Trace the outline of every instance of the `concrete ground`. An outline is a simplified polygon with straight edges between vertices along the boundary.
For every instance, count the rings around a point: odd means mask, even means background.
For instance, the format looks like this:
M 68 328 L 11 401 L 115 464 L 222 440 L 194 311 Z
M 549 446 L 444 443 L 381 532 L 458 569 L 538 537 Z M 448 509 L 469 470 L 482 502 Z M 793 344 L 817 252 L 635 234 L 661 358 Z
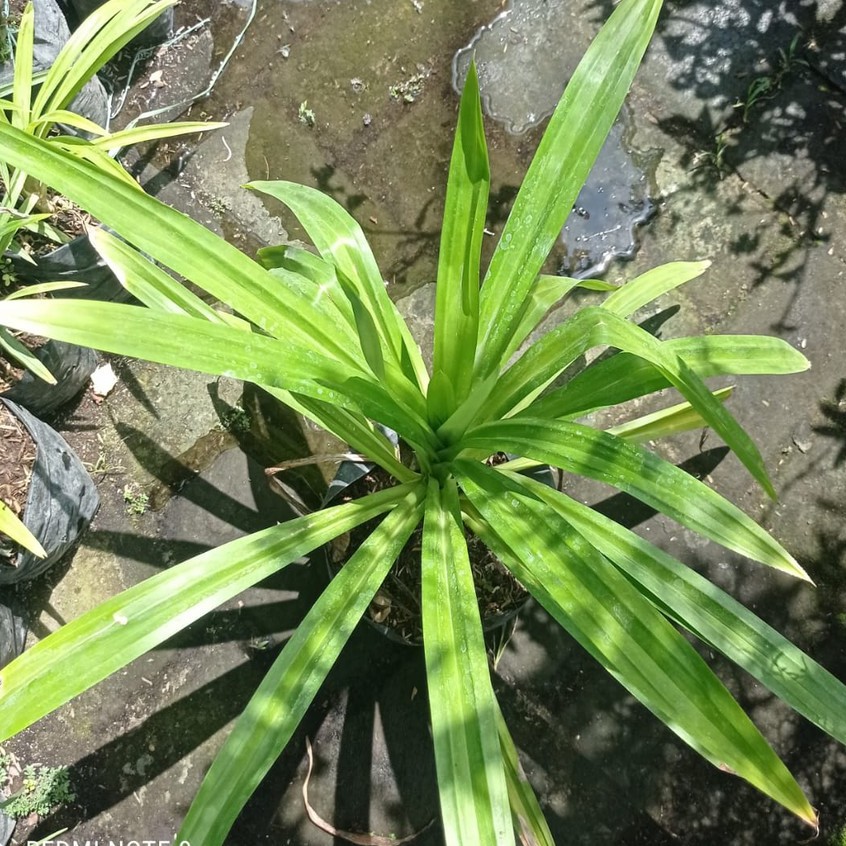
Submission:
M 846 175 L 841 146 L 846 102 L 846 8 L 840 0 L 774 5 L 763 0 L 669 1 L 630 98 L 626 153 L 649 160 L 643 176 L 658 214 L 639 231 L 640 251 L 630 264 L 612 264 L 605 277 L 619 282 L 665 260 L 711 259 L 711 271 L 654 308 L 682 306 L 661 328 L 664 338 L 700 332 L 773 333 L 804 350 L 812 371 L 788 378 L 749 378 L 739 384 L 730 408 L 756 438 L 779 491 L 778 503 L 767 502 L 739 466 L 698 433 L 666 445 L 670 458 L 696 463 L 717 488 L 772 530 L 810 572 L 818 587 L 800 585 L 730 555 L 617 498 L 605 506 L 702 570 L 846 680 L 846 615 L 846 367 L 842 341 L 846 312 Z M 496 205 L 488 225 L 497 232 L 550 108 L 587 41 L 610 11 L 611 0 L 515 0 L 503 19 L 498 0 L 398 2 L 280 2 L 259 3 L 257 18 L 214 94 L 193 109 L 231 124 L 190 151 L 175 148 L 146 164 L 150 188 L 247 248 L 300 234 L 294 222 L 238 187 L 250 178 L 285 178 L 316 184 L 347 205 L 369 232 L 383 273 L 422 340 L 430 337 L 438 218 L 456 108 L 453 59 L 474 37 L 487 109 Z M 274 410 L 254 390 L 150 365 L 118 361 L 119 387 L 100 405 L 87 395 L 57 422 L 97 478 L 104 506 L 74 557 L 28 591 L 35 639 L 159 568 L 286 517 L 285 504 L 267 488 L 262 467 L 321 448 L 319 435 Z M 67 827 L 76 839 L 166 839 L 173 835 L 215 751 L 277 651 L 327 579 L 317 559 L 249 592 L 7 744 L 21 760 L 70 765 L 78 800 L 35 826 L 19 825 L 18 838 Z M 794 844 L 811 834 L 750 788 L 701 761 L 607 676 L 536 606 L 528 607 L 498 666 L 494 683 L 557 842 L 575 844 Z M 307 819 L 302 798 L 306 737 L 316 749 L 310 798 L 318 812 L 338 829 L 403 836 L 425 829 L 415 843 L 439 844 L 436 802 L 421 653 L 385 642 L 362 625 L 299 730 L 237 823 L 228 843 L 341 844 Z M 820 842 L 833 845 L 846 820 L 846 751 L 790 712 L 741 672 L 714 658 L 714 665 L 808 791 L 822 821 Z M 191 79 L 200 91 L 208 66 L 225 52 L 248 7 L 221 3 L 190 49 L 192 73 L 166 64 L 165 83 Z M 389 90 L 418 76 L 419 90 L 410 104 L 396 101 Z M 124 492 L 149 494 L 152 508 L 129 515 Z M 207 4 L 194 0 L 180 11 L 186 20 L 204 16 Z M 304 101 L 316 116 L 313 127 L 297 119 Z

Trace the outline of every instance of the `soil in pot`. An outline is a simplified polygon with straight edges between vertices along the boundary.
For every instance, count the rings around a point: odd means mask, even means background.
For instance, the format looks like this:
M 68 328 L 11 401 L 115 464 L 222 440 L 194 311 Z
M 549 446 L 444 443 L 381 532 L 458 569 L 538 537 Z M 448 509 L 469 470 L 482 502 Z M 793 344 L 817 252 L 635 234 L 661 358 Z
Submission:
M 0 498 L 20 519 L 25 508 L 28 489 L 36 456 L 36 447 L 29 433 L 18 418 L 0 404 L 0 462 Z M 11 541 L 0 532 L 0 558 L 9 558 Z
M 22 520 L 47 551 L 47 557 L 42 559 L 6 540 L 0 555 L 0 586 L 22 582 L 39 576 L 55 563 L 74 545 L 93 517 L 100 501 L 93 482 L 78 457 L 56 431 L 14 403 L 0 397 L 0 433 L 5 438 L 0 444 L 0 483 L 5 485 L 0 491 L 8 505 L 21 511 Z M 29 437 L 34 453 L 26 483 L 21 478 L 21 464 L 12 457 L 20 432 L 21 426 Z M 26 484 L 26 493 L 20 494 L 22 484 Z M 17 504 L 12 504 L 12 490 Z M 21 496 L 25 496 L 24 505 L 20 504 Z
M 367 619 L 377 628 L 393 640 L 416 646 L 423 642 L 420 611 L 422 526 L 416 529 L 398 557 L 368 610 Z M 484 630 L 490 631 L 502 626 L 514 617 L 529 597 L 528 592 L 477 537 L 465 529 L 477 599 Z M 381 521 L 377 519 L 363 524 L 338 540 L 330 549 L 330 568 L 336 572 L 352 555 Z M 346 502 L 394 485 L 396 481 L 381 468 L 375 467 L 343 490 L 334 502 Z
M 4 272 L 12 276 L 18 283 L 29 284 L 43 282 L 81 282 L 85 285 L 62 291 L 61 297 L 124 301 L 128 299 L 128 294 L 91 244 L 87 231 L 95 223 L 90 215 L 64 197 L 49 189 L 45 205 L 51 216 L 47 221 L 51 227 L 71 239 L 60 245 L 42 233 L 20 230 L 16 236 L 21 250 L 29 259 L 18 253 L 8 253 L 4 258 L 6 265 Z

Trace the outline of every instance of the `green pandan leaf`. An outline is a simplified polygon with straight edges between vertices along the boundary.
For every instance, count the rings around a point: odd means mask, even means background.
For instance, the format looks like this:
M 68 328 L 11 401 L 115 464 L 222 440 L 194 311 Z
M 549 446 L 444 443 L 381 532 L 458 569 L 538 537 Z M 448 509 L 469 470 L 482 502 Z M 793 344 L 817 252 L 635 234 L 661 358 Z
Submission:
M 427 492 L 422 551 L 422 623 L 433 740 L 446 845 L 487 844 L 494 846 L 513 846 L 514 839 L 496 717 L 497 709 L 490 678 L 484 640 L 467 547 L 462 528 L 458 495 L 454 480 L 448 480 L 443 488 L 432 478 Z
M 483 377 L 502 368 L 506 362 L 505 354 L 523 317 L 534 281 L 558 236 L 584 182 L 621 107 L 651 37 L 661 5 L 661 0 L 622 0 L 593 42 L 569 81 L 520 188 L 490 264 L 481 293 L 480 340 L 481 348 L 477 360 L 477 373 Z
M 435 311 L 434 371 L 442 373 L 452 387 L 449 405 L 440 411 L 439 422 L 445 421 L 470 391 L 476 352 L 479 315 L 480 256 L 486 216 L 490 177 L 480 98 L 475 63 L 471 62 L 463 90 L 450 167 L 440 245 Z
M 537 600 L 602 665 L 685 742 L 721 770 L 737 774 L 814 826 L 818 818 L 798 784 L 727 690 L 690 645 L 624 575 L 526 484 L 518 475 L 507 477 L 477 463 L 463 462 L 457 467 L 464 492 L 491 529 L 485 539 Z
M 809 577 L 790 554 L 756 523 L 730 502 L 694 477 L 643 448 L 607 433 L 565 421 L 546 421 L 523 417 L 487 424 L 471 431 L 462 442 L 465 448 L 482 450 L 488 454 L 501 451 L 522 455 L 611 485 L 634 496 L 680 523 L 728 548 L 794 576 L 810 581 Z
M 115 596 L 82 615 L 32 647 L 0 671 L 0 743 L 159 644 L 228 599 L 351 528 L 397 506 L 414 488 L 399 487 L 374 494 L 365 500 L 331 508 L 266 529 L 224 545 L 168 569 Z
M 385 577 L 390 567 L 420 519 L 422 487 L 417 492 L 409 491 L 394 510 L 352 556 L 312 607 L 265 677 L 236 723 L 206 776 L 180 830 L 179 839 L 208 846 L 220 846 L 239 813 L 292 735 L 348 639 Z

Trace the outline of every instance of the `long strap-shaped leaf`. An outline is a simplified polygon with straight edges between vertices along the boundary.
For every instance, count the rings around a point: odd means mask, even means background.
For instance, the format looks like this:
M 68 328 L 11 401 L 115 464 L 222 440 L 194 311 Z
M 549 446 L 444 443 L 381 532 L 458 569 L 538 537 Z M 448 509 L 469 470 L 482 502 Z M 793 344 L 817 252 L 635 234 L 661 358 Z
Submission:
M 74 31 L 51 66 L 36 98 L 33 111 L 36 117 L 48 109 L 65 108 L 93 76 L 121 49 L 167 8 L 174 5 L 179 0 L 109 0 L 86 17 Z
M 230 598 L 351 528 L 398 505 L 414 488 L 401 485 L 373 495 L 365 499 L 315 513 L 266 529 L 202 554 L 162 572 L 121 593 L 57 630 L 0 671 L 0 741 L 5 740 L 157 645 Z
M 101 136 L 107 133 L 105 129 L 88 118 L 65 109 L 55 109 L 33 119 L 28 128 L 30 132 L 45 124 L 50 125 L 58 123 L 75 128 L 85 133 L 89 133 L 93 136 Z M 88 144 L 88 141 L 82 138 L 77 138 L 81 143 Z M 197 128 L 197 132 L 203 131 Z
M 418 478 L 419 474 L 402 463 L 397 456 L 394 445 L 362 415 L 354 411 L 309 397 L 262 385 L 265 390 L 296 412 L 313 421 L 323 429 L 335 435 L 341 442 L 349 445 L 354 451 L 379 465 L 400 482 L 410 482 Z
M 223 128 L 228 125 L 223 122 L 199 121 L 181 121 L 161 124 L 142 125 L 112 133 L 92 140 L 92 145 L 111 152 L 134 145 L 160 139 L 168 139 L 184 135 L 199 133 Z
M 502 377 L 493 393 L 491 402 L 482 411 L 480 417 L 489 419 L 501 417 L 535 390 L 540 390 L 580 353 L 598 344 L 608 344 L 634 354 L 648 361 L 669 380 L 726 443 L 767 493 L 775 499 L 775 492 L 760 453 L 751 438 L 723 405 L 714 398 L 704 383 L 683 360 L 646 331 L 611 312 L 601 308 L 586 308 L 561 326 L 551 331 L 533 347 Z
M 228 305 L 269 334 L 291 341 L 342 361 L 351 362 L 355 359 L 348 345 L 334 331 L 302 296 L 291 290 L 243 253 L 194 221 L 133 187 L 48 143 L 0 124 L 0 159 L 31 173 L 37 173 L 42 180 L 72 199 L 135 246 Z
M 611 345 L 636 355 L 648 361 L 669 381 L 674 385 L 732 450 L 769 495 L 775 499 L 775 493 L 759 451 L 749 436 L 720 402 L 715 399 L 702 381 L 681 358 L 644 330 L 611 312 L 601 308 L 586 308 L 565 323 L 550 332 L 536 344 L 504 374 L 478 416 L 480 420 L 500 418 L 527 403 L 531 397 L 543 388 L 581 353 L 597 345 Z M 531 407 L 527 413 L 535 415 Z
M 205 319 L 214 324 L 239 326 L 246 331 L 252 331 L 249 323 L 232 315 L 227 315 L 215 309 L 187 287 L 181 284 L 161 268 L 124 241 L 101 227 L 93 227 L 88 234 L 90 241 L 123 288 L 134 297 L 151 309 Z
M 13 125 L 20 129 L 25 129 L 30 119 L 30 110 L 33 84 L 34 18 L 35 14 L 34 5 L 30 3 L 26 6 L 22 15 L 16 39 L 16 46 L 14 62 L 13 87 L 13 101 L 16 107 L 12 112 L 11 119 Z M 6 39 L 9 33 L 4 30 Z
M 623 352 L 594 363 L 562 386 L 532 404 L 532 414 L 541 417 L 579 416 L 597 408 L 612 406 L 671 386 L 671 382 L 649 362 L 629 353 Z M 663 342 L 665 349 L 681 358 L 701 378 L 723 375 L 772 375 L 802 372 L 810 367 L 808 360 L 797 350 L 781 339 L 766 336 L 714 335 L 667 340 Z
M 648 414 L 636 418 L 606 429 L 608 433 L 621 437 L 630 442 L 643 443 L 687 431 L 707 425 L 701 416 L 689 403 L 685 402 Z M 728 387 L 712 392 L 716 398 L 724 402 L 732 393 L 734 388 Z
M 748 672 L 794 709 L 842 743 L 846 743 L 846 686 L 788 640 L 707 579 L 623 526 L 562 494 L 549 495 L 550 488 L 527 480 L 527 487 L 543 499 L 609 559 L 639 585 L 658 607 L 702 640 L 721 652 Z
M 184 314 L 166 313 L 132 305 L 72 300 L 25 300 L 21 301 L 0 301 L 0 323 L 22 331 L 47 335 L 66 342 L 212 374 L 228 376 L 312 394 L 316 394 L 318 382 L 336 386 L 363 373 L 328 359 L 317 359 L 307 351 L 274 338 Z M 328 387 L 319 391 L 328 398 L 350 403 Z
M 13 78 L 13 103 L 14 107 L 11 111 L 11 122 L 14 127 L 25 130 L 30 120 L 30 115 L 33 80 L 34 20 L 34 6 L 30 3 L 26 7 L 22 16 L 16 44 Z M 4 164 L 4 192 L 3 207 L 17 209 L 25 185 L 27 174 L 20 171 L 7 172 Z M 8 246 L 8 238 L 0 244 L 4 251 Z M 3 122 L 8 120 L 4 110 Z
M 422 617 L 428 691 L 443 827 L 447 846 L 510 846 L 514 841 L 496 719 L 497 709 L 492 690 L 483 635 L 465 538 L 462 529 L 457 489 L 451 478 L 442 489 L 433 478 L 427 492 L 422 553 Z
M 362 416 L 348 409 L 340 408 L 329 403 L 298 395 L 283 396 L 271 390 L 280 400 L 336 436 L 342 441 L 380 466 L 400 482 L 411 482 L 419 475 L 400 461 L 393 446 L 381 432 Z
M 251 326 L 239 318 L 216 310 L 124 242 L 101 229 L 95 229 L 90 233 L 91 241 L 125 288 L 151 309 L 203 318 L 215 324 L 232 325 L 248 332 Z M 391 444 L 363 417 L 351 410 L 300 395 L 296 396 L 281 388 L 263 384 L 263 387 L 295 411 L 307 417 L 377 463 L 401 481 L 411 481 L 416 475 L 397 460 Z M 305 254 L 318 263 L 325 264 L 316 256 Z M 309 281 L 303 276 L 304 285 Z
M 795 780 L 729 693 L 691 646 L 615 567 L 552 509 L 534 496 L 518 477 L 508 478 L 476 462 L 457 462 L 460 480 L 466 495 L 495 533 L 484 537 L 537 600 L 601 664 L 685 742 L 719 768 L 739 775 L 802 819 L 814 825 L 817 817 Z
M 462 94 L 450 166 L 440 243 L 436 293 L 433 380 L 429 397 L 437 384 L 437 374 L 442 373 L 452 390 L 451 402 L 437 404 L 443 408 L 443 413 L 433 418 L 433 424 L 437 426 L 445 420 L 466 397 L 472 380 L 479 316 L 480 254 L 487 209 L 490 175 L 475 62 L 471 62 Z
M 0 499 L 0 532 L 1 532 L 26 549 L 39 557 L 44 558 L 47 554 L 38 540 L 29 529 L 4 502 Z
M 425 401 L 418 385 L 403 372 L 401 363 L 391 352 L 387 340 L 382 338 L 373 314 L 359 294 L 358 288 L 346 273 L 329 260 L 324 259 L 305 250 L 284 246 L 267 248 L 259 251 L 259 261 L 273 273 L 281 270 L 285 275 L 285 283 L 298 291 L 310 301 L 313 306 L 337 322 L 341 321 L 351 331 L 350 344 L 361 349 L 362 357 L 379 380 L 385 382 L 398 401 L 416 410 L 425 418 L 426 412 Z
M 662 0 L 622 0 L 592 43 L 569 82 L 549 124 L 518 194 L 491 262 L 481 294 L 480 347 L 476 362 L 477 374 L 483 377 L 505 365 L 504 354 L 522 317 L 528 294 L 562 227 L 618 113 L 652 34 Z
M 228 376 L 283 389 L 358 411 L 389 426 L 413 443 L 429 448 L 437 445 L 425 419 L 400 405 L 372 376 L 278 339 L 255 333 L 246 334 L 240 329 L 181 314 L 170 314 L 124 304 L 54 300 L 50 301 L 0 301 L 0 324 L 105 351 L 212 374 Z
M 792 575 L 810 581 L 806 573 L 789 553 L 764 530 L 733 504 L 699 480 L 647 450 L 608 433 L 570 422 L 517 418 L 484 425 L 468 434 L 462 443 L 466 448 L 483 450 L 489 454 L 500 451 L 521 455 L 613 486 L 634 496 L 680 523 L 730 549 Z
M 324 259 L 332 263 L 336 272 L 336 280 L 349 302 L 356 327 L 354 344 L 360 347 L 364 357 L 373 372 L 399 401 L 425 419 L 426 409 L 421 387 L 425 382 L 425 369 L 418 348 L 396 308 L 388 296 L 376 262 L 360 226 L 334 199 L 308 186 L 283 181 L 250 183 L 247 187 L 266 193 L 288 205 L 303 225 Z M 294 277 L 288 283 L 304 293 Z M 290 276 L 281 266 L 275 270 Z
M 699 262 L 672 262 L 651 269 L 620 287 L 609 295 L 602 303 L 602 307 L 607 309 L 622 317 L 628 317 L 638 309 L 666 293 L 703 274 L 710 265 L 711 261 Z
M 519 834 L 520 846 L 555 846 L 553 837 L 533 789 L 521 767 L 516 747 L 507 726 L 497 702 L 497 724 L 514 827 Z
M 6 357 L 16 361 L 26 369 L 49 384 L 55 385 L 57 380 L 39 358 L 13 334 L 4 327 L 0 327 L 0 348 Z
M 532 288 L 521 320 L 504 355 L 504 360 L 508 361 L 521 345 L 540 324 L 545 315 L 554 307 L 560 305 L 574 288 L 581 288 L 586 290 L 607 292 L 616 290 L 619 286 L 599 280 L 580 279 L 551 275 L 540 275 Z
M 314 604 L 263 680 L 243 712 L 204 779 L 179 833 L 179 840 L 210 846 L 222 845 L 236 817 L 289 740 L 348 639 L 420 518 L 422 491 L 420 486 L 416 492 L 407 492 L 403 502 L 390 514 L 361 546 Z
M 424 388 L 428 377 L 419 349 L 387 293 L 383 279 L 369 245 L 360 226 L 350 214 L 332 198 L 311 187 L 282 180 L 253 182 L 245 186 L 271 196 L 288 206 L 304 227 L 321 255 L 335 264 L 341 274 L 351 282 L 358 297 L 372 318 L 387 358 L 397 364 L 418 389 Z
M 356 320 L 352 305 L 340 284 L 337 270 L 334 264 L 307 250 L 289 245 L 280 246 L 263 248 L 258 251 L 257 258 L 263 266 L 272 272 L 280 268 L 290 272 L 292 276 L 302 280 L 303 285 L 311 285 L 311 299 L 320 303 L 326 299 L 339 312 L 352 329 L 356 327 Z

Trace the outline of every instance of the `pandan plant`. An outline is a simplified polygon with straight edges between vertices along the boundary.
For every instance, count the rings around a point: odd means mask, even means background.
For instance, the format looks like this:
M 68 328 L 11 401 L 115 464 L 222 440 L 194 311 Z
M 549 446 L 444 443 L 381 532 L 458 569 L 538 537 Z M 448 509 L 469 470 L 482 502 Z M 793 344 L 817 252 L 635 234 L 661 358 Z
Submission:
M 340 206 L 314 189 L 286 182 L 257 182 L 248 187 L 281 200 L 299 218 L 317 252 L 276 248 L 263 253 L 263 266 L 181 214 L 36 138 L 0 126 L 0 157 L 57 187 L 120 234 L 95 233 L 97 248 L 144 306 L 53 301 L 0 303 L 0 323 L 115 353 L 251 381 L 347 443 L 395 478 L 394 487 L 263 530 L 169 568 L 72 621 L 0 671 L 0 739 L 11 736 L 247 588 L 352 528 L 376 517 L 382 518 L 307 613 L 228 735 L 181 826 L 179 839 L 207 846 L 223 843 L 236 817 L 290 738 L 414 527 L 422 523 L 422 622 L 429 702 L 443 828 L 447 844 L 514 844 L 516 827 L 523 842 L 552 842 L 494 697 L 464 533 L 468 527 L 498 556 L 550 615 L 657 717 L 716 767 L 739 776 L 813 826 L 817 816 L 792 775 L 678 628 L 682 627 L 747 670 L 787 703 L 841 741 L 846 740 L 846 688 L 796 647 L 696 572 L 606 516 L 517 471 L 538 462 L 609 484 L 718 544 L 803 580 L 809 577 L 786 550 L 735 505 L 638 442 L 690 426 L 711 426 L 770 495 L 775 494 L 755 444 L 702 380 L 707 376 L 792 373 L 808 367 L 804 356 L 777 338 L 717 335 L 660 341 L 629 319 L 636 309 L 704 271 L 703 262 L 674 263 L 647 272 L 528 343 L 546 312 L 580 283 L 539 273 L 626 95 L 655 25 L 661 0 L 623 0 L 590 46 L 549 123 L 483 278 L 479 260 L 489 188 L 489 171 L 476 74 L 470 68 L 460 105 L 441 232 L 432 372 L 390 298 L 362 230 Z M 685 402 L 662 413 L 607 431 L 577 421 L 589 412 L 668 388 L 677 388 Z M 559 385 L 571 362 L 596 347 L 617 349 Z M 228 309 L 217 311 L 146 257 L 198 286 Z M 499 452 L 520 457 L 492 467 L 484 459 Z M 401 451 L 384 436 L 384 426 L 399 434 Z
M 137 183 L 110 155 L 131 145 L 214 129 L 225 125 L 194 121 L 165 124 L 150 124 L 113 132 L 70 110 L 73 101 L 87 83 L 135 36 L 178 0 L 109 0 L 84 20 L 62 47 L 52 64 L 46 71 L 35 73 L 34 67 L 35 13 L 31 2 L 24 10 L 16 36 L 13 78 L 9 84 L 0 87 L 0 125 L 14 127 L 85 159 L 138 189 Z M 2 161 L 0 165 L 0 255 L 7 252 L 29 259 L 18 239 L 22 231 L 35 232 L 60 244 L 69 240 L 67 235 L 45 222 L 51 215 L 44 211 L 48 204 L 42 188 L 32 182 L 26 169 Z M 78 135 L 69 135 L 66 128 L 72 128 Z
M 0 354 L 6 357 L 20 367 L 28 371 L 48 384 L 55 384 L 56 380 L 41 360 L 7 328 L 0 326 Z M 0 498 L 0 534 L 4 534 L 16 543 L 41 558 L 46 557 L 46 553 L 41 544 L 8 505 Z M 13 300 L 28 296 L 37 296 L 80 286 L 82 283 L 68 282 L 57 282 L 34 285 L 8 294 L 4 299 Z

